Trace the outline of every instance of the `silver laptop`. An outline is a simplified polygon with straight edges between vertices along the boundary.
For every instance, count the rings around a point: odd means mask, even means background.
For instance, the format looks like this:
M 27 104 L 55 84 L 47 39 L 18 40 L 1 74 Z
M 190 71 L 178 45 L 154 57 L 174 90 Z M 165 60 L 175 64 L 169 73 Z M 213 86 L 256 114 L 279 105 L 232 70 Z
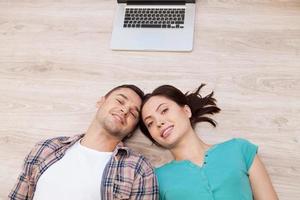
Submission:
M 132 0 L 117 0 L 118 3 L 116 16 L 114 22 L 111 43 L 111 48 L 114 50 L 130 50 L 153 51 L 192 51 L 193 45 L 194 22 L 195 16 L 195 0 Z

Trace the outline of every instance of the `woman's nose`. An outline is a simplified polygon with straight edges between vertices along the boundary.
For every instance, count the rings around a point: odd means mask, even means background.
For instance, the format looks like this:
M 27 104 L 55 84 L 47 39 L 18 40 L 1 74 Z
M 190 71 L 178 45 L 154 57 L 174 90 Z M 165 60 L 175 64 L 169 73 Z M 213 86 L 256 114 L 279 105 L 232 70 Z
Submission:
M 162 127 L 165 123 L 164 121 L 159 121 L 157 124 L 158 127 Z

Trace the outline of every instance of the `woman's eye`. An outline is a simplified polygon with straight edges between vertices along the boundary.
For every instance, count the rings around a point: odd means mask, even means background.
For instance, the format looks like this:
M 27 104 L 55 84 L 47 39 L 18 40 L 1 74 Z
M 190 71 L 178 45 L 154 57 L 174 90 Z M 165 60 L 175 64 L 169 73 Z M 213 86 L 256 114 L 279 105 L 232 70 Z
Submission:
M 147 125 L 148 129 L 149 128 L 152 126 L 153 122 L 149 122 Z

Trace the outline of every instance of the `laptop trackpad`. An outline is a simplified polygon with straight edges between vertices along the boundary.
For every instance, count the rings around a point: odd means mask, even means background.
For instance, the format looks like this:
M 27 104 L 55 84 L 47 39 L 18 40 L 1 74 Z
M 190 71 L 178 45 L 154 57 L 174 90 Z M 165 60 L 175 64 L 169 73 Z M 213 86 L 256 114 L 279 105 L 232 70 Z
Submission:
M 183 29 L 167 29 L 145 28 L 142 29 L 124 29 L 118 33 L 120 33 L 118 41 L 113 40 L 111 45 L 112 49 L 117 50 L 137 50 L 170 51 L 191 51 L 193 46 L 193 34 L 188 33 Z

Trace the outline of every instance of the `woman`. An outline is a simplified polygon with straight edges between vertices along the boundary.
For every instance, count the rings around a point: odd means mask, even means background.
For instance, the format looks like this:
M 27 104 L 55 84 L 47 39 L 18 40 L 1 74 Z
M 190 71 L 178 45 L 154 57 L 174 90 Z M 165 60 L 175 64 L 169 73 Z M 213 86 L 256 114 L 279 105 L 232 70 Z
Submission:
M 194 93 L 184 94 L 179 90 L 173 86 L 165 85 L 158 87 L 151 93 L 146 96 L 142 106 L 142 111 L 140 125 L 142 132 L 152 141 L 156 144 L 162 147 L 170 150 L 175 159 L 172 161 L 156 169 L 160 189 L 160 199 L 165 200 L 227 200 L 246 200 L 250 199 L 269 200 L 273 200 L 278 199 L 265 168 L 257 153 L 257 146 L 244 139 L 232 139 L 219 144 L 211 145 L 207 144 L 198 137 L 194 127 L 197 122 L 207 122 L 216 127 L 215 121 L 208 117 L 207 114 L 215 114 L 221 110 L 216 106 L 212 93 L 202 98 L 199 92 L 204 85 L 202 84 Z

